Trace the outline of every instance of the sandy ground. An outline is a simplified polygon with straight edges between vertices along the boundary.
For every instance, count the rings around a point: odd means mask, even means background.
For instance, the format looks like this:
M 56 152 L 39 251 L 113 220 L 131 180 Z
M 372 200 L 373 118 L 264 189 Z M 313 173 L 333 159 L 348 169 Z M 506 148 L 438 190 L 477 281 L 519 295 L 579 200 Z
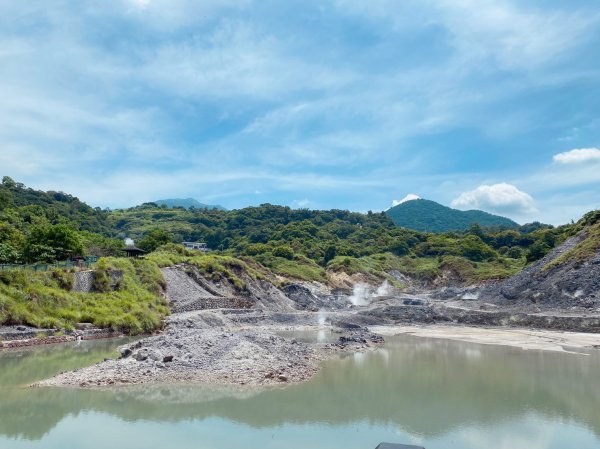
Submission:
M 404 335 L 410 335 L 418 337 L 448 339 L 483 344 L 508 346 L 521 348 L 525 350 L 542 350 L 566 352 L 577 352 L 577 349 L 600 349 L 600 335 L 598 334 L 554 331 L 504 328 L 481 328 L 461 326 L 427 325 L 413 325 L 409 326 L 371 326 L 370 330 L 383 336 Z

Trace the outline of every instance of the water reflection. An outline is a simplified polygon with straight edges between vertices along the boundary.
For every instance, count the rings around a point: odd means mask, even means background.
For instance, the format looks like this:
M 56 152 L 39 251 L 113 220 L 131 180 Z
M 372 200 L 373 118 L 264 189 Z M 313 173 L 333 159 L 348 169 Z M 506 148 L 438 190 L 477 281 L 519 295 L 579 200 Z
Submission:
M 328 431 L 345 435 L 354 427 L 364 433 L 377 427 L 377 434 L 388 432 L 427 441 L 428 447 L 454 447 L 449 442 L 453 437 L 465 447 L 549 448 L 563 437 L 549 432 L 558 423 L 574 424 L 561 434 L 571 431 L 578 435 L 580 447 L 600 446 L 600 387 L 596 381 L 600 372 L 600 357 L 596 351 L 587 356 L 478 345 L 460 342 L 403 337 L 388 341 L 385 347 L 372 353 L 350 354 L 326 363 L 324 370 L 311 382 L 286 388 L 262 390 L 167 386 L 149 386 L 107 391 L 85 391 L 58 389 L 33 389 L 15 387 L 67 369 L 96 362 L 112 353 L 113 344 L 84 345 L 80 348 L 53 348 L 0 355 L 0 435 L 42 441 L 58 423 L 75 419 L 83 429 L 90 421 L 90 412 L 118 418 L 116 422 L 140 423 L 150 421 L 170 426 L 218 420 L 221 426 L 242 426 L 263 444 L 262 436 L 269 429 L 277 429 L 288 436 L 309 425 L 312 432 L 325 426 Z M 593 445 L 584 446 L 582 439 Z

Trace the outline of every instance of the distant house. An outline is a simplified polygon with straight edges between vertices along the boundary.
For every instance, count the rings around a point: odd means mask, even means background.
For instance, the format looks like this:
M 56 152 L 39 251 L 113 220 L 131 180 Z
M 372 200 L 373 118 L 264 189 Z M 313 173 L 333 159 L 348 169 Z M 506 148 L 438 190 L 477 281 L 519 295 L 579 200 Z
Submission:
M 200 251 L 205 252 L 209 251 L 209 250 L 206 243 L 200 242 L 183 242 L 183 245 L 186 249 Z

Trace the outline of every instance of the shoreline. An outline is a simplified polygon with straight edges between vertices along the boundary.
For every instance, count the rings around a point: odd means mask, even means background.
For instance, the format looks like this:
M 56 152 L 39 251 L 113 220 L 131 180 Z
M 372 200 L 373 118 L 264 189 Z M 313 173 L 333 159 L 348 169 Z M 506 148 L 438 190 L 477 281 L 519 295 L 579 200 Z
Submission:
M 325 360 L 343 352 L 362 352 L 375 349 L 383 343 L 383 337 L 400 336 L 441 339 L 478 344 L 513 347 L 525 350 L 558 352 L 579 355 L 590 355 L 590 351 L 600 350 L 600 335 L 593 333 L 502 327 L 477 327 L 452 324 L 412 324 L 408 325 L 375 325 L 358 332 L 336 329 L 330 326 L 290 325 L 244 326 L 216 329 L 196 329 L 184 333 L 176 332 L 178 342 L 174 347 L 167 332 L 121 347 L 121 359 L 107 360 L 88 367 L 65 373 L 34 383 L 32 387 L 98 388 L 155 384 L 162 385 L 204 385 L 208 387 L 251 387 L 282 386 L 305 382 L 319 372 Z M 278 336 L 277 331 L 328 331 L 343 336 L 342 343 L 308 343 Z M 177 352 L 180 341 L 184 342 L 185 350 Z
M 435 338 L 479 344 L 514 347 L 526 350 L 539 350 L 578 354 L 586 354 L 579 352 L 569 350 L 571 349 L 600 350 L 600 335 L 596 333 L 588 333 L 552 330 L 503 327 L 483 327 L 452 325 L 428 324 L 415 324 L 411 325 L 369 326 L 370 331 L 386 337 L 407 335 L 422 338 Z
M 35 338 L 18 340 L 0 341 L 0 353 L 5 352 L 28 348 L 57 345 L 74 342 L 78 341 L 77 337 L 70 335 L 65 335 L 61 336 L 50 336 L 43 338 Z M 120 333 L 102 333 L 102 334 L 86 336 L 81 338 L 81 341 L 91 341 L 107 339 L 115 339 L 127 337 L 127 335 Z M 139 335 L 140 338 L 148 337 L 150 335 Z

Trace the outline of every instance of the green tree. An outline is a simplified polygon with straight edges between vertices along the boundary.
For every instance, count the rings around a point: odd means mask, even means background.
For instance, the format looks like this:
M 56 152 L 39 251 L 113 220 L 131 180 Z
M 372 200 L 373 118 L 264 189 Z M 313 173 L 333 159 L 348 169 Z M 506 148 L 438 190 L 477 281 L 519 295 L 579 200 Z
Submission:
M 324 254 L 323 265 L 326 266 L 328 262 L 332 260 L 336 257 L 337 253 L 337 249 L 336 249 L 335 245 L 329 245 L 326 249 Z
M 159 229 L 153 229 L 140 240 L 139 245 L 140 248 L 148 252 L 154 251 L 159 247 L 165 244 L 172 242 L 172 238 L 165 230 Z
M 38 226 L 34 227 L 26 240 L 24 250 L 25 259 L 29 262 L 51 262 L 59 260 L 64 260 L 77 255 L 82 255 L 84 251 L 82 241 L 78 233 L 67 225 L 59 224 L 60 225 Z
M 529 263 L 536 261 L 542 258 L 550 251 L 550 247 L 545 242 L 541 241 L 536 241 L 529 249 L 526 255 L 526 258 Z
M 274 248 L 273 253 L 274 256 L 292 260 L 294 257 L 294 251 L 290 246 L 286 245 L 281 245 Z
M 22 252 L 9 243 L 0 243 L 0 263 L 5 264 L 18 264 L 22 262 Z
M 18 185 L 17 184 L 12 178 L 8 176 L 4 176 L 2 179 L 2 185 L 8 188 L 14 188 Z

